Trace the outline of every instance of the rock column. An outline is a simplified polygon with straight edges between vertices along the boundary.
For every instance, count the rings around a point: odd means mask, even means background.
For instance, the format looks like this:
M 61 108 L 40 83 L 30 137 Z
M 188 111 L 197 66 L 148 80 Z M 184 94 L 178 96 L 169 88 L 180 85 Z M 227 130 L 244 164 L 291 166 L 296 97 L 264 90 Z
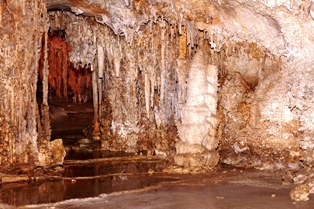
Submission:
M 218 145 L 218 141 L 216 137 L 215 138 L 218 121 L 216 114 L 217 108 L 217 93 L 218 83 L 217 79 L 218 71 L 217 66 L 207 64 L 205 60 L 203 52 L 200 49 L 195 55 L 190 65 L 189 76 L 187 83 L 187 90 L 186 103 L 181 108 L 181 122 L 178 126 L 178 131 L 180 139 L 176 145 L 176 150 L 175 163 L 180 166 L 185 167 L 213 167 L 218 164 L 219 157 L 218 152 L 215 150 Z

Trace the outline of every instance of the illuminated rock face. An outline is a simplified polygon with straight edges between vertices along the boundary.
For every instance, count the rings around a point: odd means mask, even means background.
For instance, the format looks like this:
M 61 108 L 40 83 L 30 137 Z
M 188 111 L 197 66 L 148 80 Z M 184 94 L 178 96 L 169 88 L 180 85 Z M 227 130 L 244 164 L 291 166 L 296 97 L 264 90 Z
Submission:
M 205 60 L 204 54 L 200 49 L 195 55 L 191 63 L 188 76 L 186 102 L 181 109 L 181 124 L 178 124 L 178 131 L 180 139 L 176 147 L 177 154 L 175 157 L 175 162 L 181 166 L 215 166 L 218 162 L 219 157 L 215 150 L 217 148 L 218 142 L 216 135 L 216 130 L 218 123 L 217 114 L 216 116 L 217 108 L 218 70 L 216 65 L 208 65 Z M 196 158 L 201 158 L 198 160 L 194 159 Z
M 38 126 L 39 113 L 36 101 L 36 91 L 39 62 L 43 34 L 45 30 L 45 24 L 46 10 L 45 3 L 34 0 L 27 0 L 23 1 L 1 1 L 0 8 L 0 83 L 0 153 L 0 164 L 1 170 L 16 164 L 23 163 L 38 163 L 38 154 L 46 149 L 44 145 L 50 139 L 38 136 L 38 130 L 42 128 Z
M 37 111 L 36 90 L 38 63 L 42 51 L 43 36 L 49 27 L 66 30 L 66 41 L 71 47 L 69 59 L 76 64 L 93 64 L 99 74 L 99 92 L 100 127 L 102 148 L 135 152 L 140 149 L 170 154 L 177 151 L 176 164 L 188 166 L 214 165 L 219 157 L 216 152 L 218 136 L 220 156 L 223 162 L 243 166 L 270 168 L 293 166 L 301 161 L 307 165 L 314 165 L 313 118 L 313 67 L 314 41 L 313 1 L 267 0 L 208 1 L 202 0 L 189 1 L 183 0 L 134 1 L 64 0 L 42 1 L 26 0 L 17 1 L 7 0 L 0 7 L 0 114 L 0 149 L 1 153 L 0 164 L 13 164 L 26 162 L 37 163 L 39 155 L 49 156 L 49 117 L 42 117 L 49 109 L 47 105 Z M 49 25 L 46 21 L 47 7 L 51 9 Z M 220 88 L 217 100 L 217 71 L 219 75 Z M 48 85 L 42 90 L 47 93 Z M 200 47 L 204 55 L 200 51 L 195 55 Z

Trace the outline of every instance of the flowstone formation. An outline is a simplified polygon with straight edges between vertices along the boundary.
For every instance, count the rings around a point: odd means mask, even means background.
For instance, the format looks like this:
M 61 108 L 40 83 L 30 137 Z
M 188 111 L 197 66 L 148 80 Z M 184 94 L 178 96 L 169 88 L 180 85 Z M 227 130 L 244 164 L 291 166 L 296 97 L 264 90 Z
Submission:
M 50 137 L 49 128 L 45 124 L 49 124 L 49 120 L 43 119 L 48 109 L 47 103 L 41 106 L 37 104 L 36 97 L 37 81 L 40 55 L 46 27 L 46 20 L 47 10 L 45 1 L 32 0 L 14 1 L 9 0 L 0 2 L 0 88 L 0 148 L 1 152 L 0 165 L 1 170 L 9 168 L 17 164 L 24 163 L 46 165 L 50 163 L 50 159 L 49 141 Z M 39 155 L 45 155 L 48 159 L 45 163 Z
M 218 164 L 219 156 L 217 151 L 215 151 L 218 145 L 218 140 L 216 137 L 216 131 L 218 120 L 216 113 L 217 109 L 218 68 L 214 65 L 209 65 L 206 63 L 203 51 L 199 50 L 195 55 L 191 63 L 190 69 L 188 74 L 187 89 L 186 104 L 182 105 L 181 110 L 181 124 L 178 124 L 178 131 L 180 139 L 176 145 L 176 155 L 174 159 L 177 165 L 185 167 L 213 167 Z

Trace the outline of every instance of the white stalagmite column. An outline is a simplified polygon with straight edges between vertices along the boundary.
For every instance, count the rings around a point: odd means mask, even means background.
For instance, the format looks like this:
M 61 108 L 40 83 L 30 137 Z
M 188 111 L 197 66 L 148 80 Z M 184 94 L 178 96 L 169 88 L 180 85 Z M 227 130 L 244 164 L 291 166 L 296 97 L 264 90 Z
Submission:
M 188 75 L 186 103 L 181 108 L 181 124 L 178 124 L 178 129 L 180 140 L 176 145 L 176 153 L 175 160 L 176 164 L 185 167 L 199 167 L 203 166 L 212 167 L 218 164 L 219 157 L 218 152 L 214 150 L 218 147 L 218 141 L 215 136 L 218 121 L 216 115 L 217 103 L 218 99 L 217 96 L 218 80 L 217 82 L 218 71 L 217 66 L 207 64 L 204 58 L 203 52 L 200 49 L 196 54 L 192 61 Z

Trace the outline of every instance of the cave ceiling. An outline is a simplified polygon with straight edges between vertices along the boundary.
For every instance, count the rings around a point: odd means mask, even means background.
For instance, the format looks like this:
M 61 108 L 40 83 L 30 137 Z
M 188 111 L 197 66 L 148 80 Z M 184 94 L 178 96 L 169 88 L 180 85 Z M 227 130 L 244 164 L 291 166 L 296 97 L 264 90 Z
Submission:
M 168 1 L 164 0 L 63 0 L 52 0 L 47 2 L 47 10 L 70 10 L 77 15 L 93 16 L 98 23 L 109 26 L 115 34 L 120 35 L 137 32 L 145 25 L 151 21 L 155 22 L 161 19 L 176 27 L 187 26 L 200 30 L 209 31 L 213 31 L 213 25 L 215 28 L 213 33 L 239 41 L 254 42 L 264 47 L 273 54 L 279 57 L 283 57 L 290 59 L 292 51 L 296 51 L 295 47 L 300 48 L 309 44 L 308 39 L 313 39 L 313 30 L 305 31 L 308 28 L 312 28 L 314 20 L 310 17 L 313 11 L 313 3 L 309 0 L 305 1 L 277 0 L 258 0 L 254 1 L 242 0 L 172 0 Z M 304 31 L 302 35 L 303 41 L 295 41 L 299 35 L 296 31 Z M 295 32 L 285 34 L 287 30 Z
M 81 0 L 53 0 L 47 2 L 47 10 L 70 10 L 78 15 L 94 16 L 97 22 L 108 25 L 116 34 L 123 34 L 125 27 L 137 31 L 144 25 L 152 19 L 163 18 L 171 23 L 185 19 L 191 21 L 208 22 L 217 13 L 215 7 L 216 3 L 214 1 L 196 0 L 191 1 L 177 0 L 168 1 L 162 0 L 134 0 L 136 1 L 122 0 L 111 1 L 109 0 Z

